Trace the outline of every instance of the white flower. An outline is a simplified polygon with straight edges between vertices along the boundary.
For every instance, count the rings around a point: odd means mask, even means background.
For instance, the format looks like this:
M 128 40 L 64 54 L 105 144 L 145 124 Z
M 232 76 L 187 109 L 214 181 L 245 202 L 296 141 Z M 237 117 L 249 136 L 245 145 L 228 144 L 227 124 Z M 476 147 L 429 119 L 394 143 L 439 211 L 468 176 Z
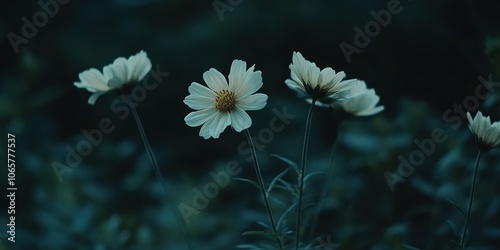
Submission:
M 120 57 L 116 59 L 113 63 L 104 67 L 102 72 L 94 68 L 82 72 L 79 75 L 80 82 L 75 82 L 74 85 L 79 88 L 85 88 L 90 92 L 95 93 L 89 98 L 88 103 L 92 106 L 99 96 L 109 91 L 121 88 L 127 84 L 133 84 L 137 83 L 145 77 L 152 67 L 151 62 L 144 51 L 140 51 L 139 53 L 128 58 Z
M 354 86 L 349 90 L 347 95 L 348 97 L 343 100 L 333 104 L 332 105 L 333 108 L 339 108 L 349 115 L 354 116 L 368 116 L 376 114 L 384 110 L 384 106 L 377 106 L 380 99 L 378 95 L 376 94 L 374 89 L 367 89 L 366 82 L 358 80 L 354 83 Z
M 298 97 L 306 99 L 310 103 L 314 101 L 316 106 L 328 107 L 331 103 L 340 99 L 344 98 L 345 91 L 352 87 L 353 80 L 342 81 L 346 75 L 343 71 L 336 73 L 332 68 L 328 67 L 321 70 L 313 63 L 307 60 L 298 52 L 294 52 L 292 58 L 292 63 L 289 67 L 291 71 L 291 79 L 287 79 L 285 82 L 287 86 L 298 93 Z
M 478 144 L 479 149 L 482 151 L 488 151 L 491 149 L 500 145 L 500 122 L 495 122 L 492 124 L 489 116 L 484 117 L 479 110 L 473 120 L 469 112 L 467 112 L 467 116 L 469 123 L 469 128 L 474 135 Z
M 229 83 L 227 82 L 225 77 L 218 71 L 212 68 L 203 74 L 203 78 L 208 86 L 208 88 L 198 83 L 194 82 L 188 88 L 190 94 L 184 99 L 184 103 L 196 111 L 192 112 L 185 117 L 186 124 L 191 127 L 196 127 L 202 125 L 199 135 L 206 139 L 212 137 L 217 139 L 229 124 L 238 132 L 250 127 L 253 122 L 245 110 L 257 110 L 262 109 L 266 104 L 268 96 L 260 93 L 254 94 L 263 85 L 261 71 L 254 72 L 254 66 L 250 67 L 247 71 L 245 62 L 240 60 L 234 60 L 231 66 L 230 72 L 228 77 Z

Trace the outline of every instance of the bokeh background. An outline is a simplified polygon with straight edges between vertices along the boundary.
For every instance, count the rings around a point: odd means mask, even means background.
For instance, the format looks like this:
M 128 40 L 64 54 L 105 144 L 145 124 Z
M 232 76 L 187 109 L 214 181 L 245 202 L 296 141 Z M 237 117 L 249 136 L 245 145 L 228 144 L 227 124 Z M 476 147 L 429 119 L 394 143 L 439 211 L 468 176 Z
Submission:
M 245 135 L 227 129 L 218 140 L 198 137 L 199 128 L 187 127 L 182 119 L 191 111 L 182 102 L 192 81 L 203 83 L 202 73 L 213 67 L 227 75 L 233 59 L 244 60 L 263 72 L 264 85 L 260 91 L 269 95 L 267 108 L 250 114 L 253 120 L 252 133 L 268 126 L 276 108 L 298 116 L 258 154 L 267 183 L 287 166 L 270 154 L 277 154 L 299 162 L 308 105 L 285 86 L 284 80 L 289 77 L 292 52 L 298 51 L 319 66 L 346 72 L 348 78 L 361 78 L 380 95 L 385 111 L 377 116 L 346 121 L 339 127 L 330 110 L 316 109 L 313 120 L 309 162 L 311 170 L 335 169 L 332 179 L 319 178 L 309 192 L 318 194 L 326 182 L 329 187 L 317 228 L 306 228 L 318 249 L 328 249 L 320 243 L 330 241 L 340 244 L 339 249 L 404 249 L 405 244 L 421 249 L 456 249 L 451 241 L 458 241 L 447 220 L 460 227 L 465 219 L 446 199 L 466 207 L 476 149 L 464 120 L 458 128 L 443 119 L 443 114 L 475 93 L 479 77 L 500 79 L 500 2 L 491 0 L 400 1 L 401 13 L 391 16 L 391 22 L 348 62 L 339 47 L 342 42 L 354 45 L 355 27 L 362 28 L 375 18 L 369 12 L 386 10 L 389 1 L 266 1 L 262 0 L 220 1 L 149 0 L 73 1 L 60 5 L 57 13 L 25 44 L 20 44 L 17 54 L 8 38 L 10 32 L 22 35 L 23 17 L 30 19 L 43 9 L 37 1 L 4 1 L 0 10 L 0 130 L 16 135 L 17 184 L 16 213 L 16 244 L 1 238 L 0 249 L 184 249 L 180 233 L 168 207 L 191 202 L 194 188 L 201 189 L 212 180 L 209 173 L 223 169 L 229 161 L 237 161 L 243 169 L 237 177 L 255 179 L 252 165 L 237 150 Z M 90 93 L 72 86 L 81 71 L 94 67 L 99 69 L 121 56 L 127 57 L 141 50 L 146 51 L 153 64 L 170 73 L 158 87 L 148 93 L 138 110 L 163 173 L 172 191 L 172 200 L 166 200 L 152 170 L 132 116 L 121 121 L 109 105 L 118 97 L 111 94 L 102 96 L 93 107 L 86 104 Z M 260 242 L 261 238 L 240 235 L 245 231 L 258 229 L 257 221 L 267 221 L 259 191 L 248 184 L 233 180 L 197 215 L 192 215 L 188 230 L 196 249 L 233 249 L 240 244 Z M 500 244 L 500 169 L 498 150 L 493 150 L 482 159 L 469 242 L 476 249 L 497 249 Z M 418 148 L 412 141 L 429 138 L 434 128 L 442 128 L 448 136 L 413 174 L 391 191 L 384 176 L 387 171 L 397 172 L 400 155 L 405 157 Z M 83 139 L 82 130 L 96 129 L 103 118 L 110 118 L 116 127 L 81 163 L 59 181 L 52 167 L 54 161 L 65 163 L 66 146 L 75 147 Z M 500 119 L 499 94 L 495 92 L 471 112 L 481 111 L 496 120 Z M 0 236 L 5 237 L 8 199 L 2 195 Z M 6 193 L 7 169 L 1 167 L 2 194 Z M 231 9 L 219 15 L 213 3 L 224 3 Z M 275 204 L 273 208 L 278 215 L 288 206 Z M 330 161 L 334 137 L 335 142 L 333 166 Z M 286 201 L 286 196 L 276 192 L 275 198 Z M 295 224 L 291 220 L 287 222 L 292 230 Z M 7 154 L 0 154 L 3 163 Z M 6 140 L 0 143 L 6 149 Z

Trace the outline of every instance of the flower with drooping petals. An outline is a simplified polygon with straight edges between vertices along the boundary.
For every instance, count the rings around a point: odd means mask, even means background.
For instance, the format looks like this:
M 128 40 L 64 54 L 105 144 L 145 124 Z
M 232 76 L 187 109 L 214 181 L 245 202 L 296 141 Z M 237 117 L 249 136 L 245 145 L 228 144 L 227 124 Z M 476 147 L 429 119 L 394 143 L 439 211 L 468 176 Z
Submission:
M 376 94 L 374 89 L 367 89 L 366 83 L 361 80 L 357 80 L 352 88 L 348 91 L 347 96 L 345 99 L 338 102 L 332 104 L 332 107 L 341 110 L 348 115 L 353 116 L 368 116 L 376 114 L 384 110 L 384 106 L 377 106 L 380 99 L 378 95 Z
M 151 62 L 147 55 L 143 50 L 138 53 L 128 58 L 120 57 L 116 59 L 113 63 L 104 67 L 102 72 L 94 68 L 82 72 L 79 75 L 80 82 L 75 82 L 74 85 L 79 88 L 84 88 L 93 93 L 87 102 L 91 105 L 93 105 L 99 96 L 109 91 L 122 88 L 130 84 L 135 84 L 142 80 L 151 69 L 152 67 Z
M 206 139 L 212 137 L 217 139 L 227 126 L 231 126 L 235 131 L 239 132 L 250 127 L 252 123 L 250 116 L 244 111 L 249 110 L 261 110 L 266 104 L 268 96 L 261 93 L 255 93 L 263 85 L 260 71 L 254 71 L 254 65 L 247 70 L 246 62 L 239 60 L 233 60 L 229 75 L 228 80 L 218 71 L 212 68 L 203 74 L 203 78 L 208 87 L 206 87 L 198 83 L 194 82 L 188 88 L 190 94 L 184 99 L 184 103 L 196 111 L 190 113 L 185 117 L 185 121 L 188 126 L 193 127 L 202 126 L 200 130 L 199 135 Z
M 303 98 L 307 101 L 321 107 L 329 107 L 330 104 L 343 98 L 346 91 L 350 89 L 354 80 L 343 80 L 346 75 L 343 71 L 336 73 L 332 68 L 328 67 L 321 70 L 313 63 L 307 60 L 298 52 L 294 52 L 292 58 L 292 63 L 289 67 L 291 71 L 291 79 L 287 79 L 285 82 L 287 86 L 298 93 L 298 97 Z
M 467 117 L 469 124 L 469 128 L 474 135 L 477 143 L 480 150 L 485 152 L 491 150 L 491 149 L 500 145 L 500 122 L 495 122 L 492 124 L 489 116 L 484 117 L 482 113 L 479 110 L 476 115 L 473 119 L 469 112 L 467 112 Z

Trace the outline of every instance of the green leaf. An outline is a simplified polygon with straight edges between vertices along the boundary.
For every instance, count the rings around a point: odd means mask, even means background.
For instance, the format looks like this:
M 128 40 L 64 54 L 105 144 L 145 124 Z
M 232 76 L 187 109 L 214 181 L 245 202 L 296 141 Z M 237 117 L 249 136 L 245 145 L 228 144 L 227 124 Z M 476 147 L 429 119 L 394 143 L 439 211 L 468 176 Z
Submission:
M 455 224 L 449 220 L 447 220 L 447 222 L 450 226 L 455 235 L 459 238 L 461 238 L 461 234 L 458 230 Z
M 261 221 L 257 222 L 257 223 L 270 231 L 272 231 L 271 225 L 270 227 L 268 224 L 267 224 L 263 222 L 259 222 Z
M 448 202 L 460 211 L 463 216 L 466 217 L 466 213 L 465 212 L 461 207 L 451 200 L 449 199 L 447 199 Z
M 316 208 L 317 203 L 313 202 L 308 202 L 310 203 L 306 203 L 302 208 L 302 211 L 309 211 L 309 209 L 313 209 L 313 211 L 315 211 L 314 208 Z
M 255 235 L 267 237 L 273 238 L 274 237 L 267 232 L 261 231 L 247 231 L 242 233 L 242 236 Z
M 257 250 L 262 249 L 258 246 L 253 244 L 239 244 L 241 245 L 237 245 L 236 248 L 245 249 Z
M 292 192 L 293 190 L 283 185 L 275 184 L 273 188 L 274 189 L 280 189 L 286 191 Z
M 274 239 L 274 235 L 268 232 L 262 231 L 247 231 L 243 233 L 242 232 L 242 236 L 260 236 L 271 240 Z M 262 244 L 259 246 L 257 245 L 248 244 L 244 245 L 239 245 L 243 247 L 244 246 L 248 247 L 252 246 L 254 246 L 248 249 L 263 249 L 262 246 L 262 245 L 271 246 L 266 244 Z M 265 249 L 274 249 L 272 248 L 266 247 Z M 253 248 L 254 247 L 256 248 Z
M 293 202 L 295 203 L 291 205 L 280 217 L 277 223 L 277 227 L 280 228 L 281 228 L 281 224 L 285 222 L 285 219 L 288 214 L 292 211 L 292 209 L 296 207 L 297 203 L 298 202 Z
M 276 158 L 284 162 L 285 163 L 294 170 L 297 174 L 299 173 L 299 169 L 297 164 L 291 160 L 282 156 L 275 154 L 271 154 L 271 156 Z
M 309 180 L 314 177 L 318 175 L 326 175 L 326 173 L 317 171 L 316 172 L 312 172 L 308 174 L 304 177 L 304 183 L 308 183 Z
M 260 188 L 258 184 L 254 181 L 244 178 L 233 178 L 236 180 L 248 183 L 254 186 L 259 189 Z
M 266 193 L 266 194 L 268 197 L 270 193 L 277 181 L 287 173 L 289 169 L 287 168 L 275 177 L 270 184 Z
M 282 179 L 278 179 L 278 180 L 283 186 L 284 187 L 291 192 L 292 195 L 297 198 L 298 195 L 297 190 L 294 186 L 290 184 L 286 181 Z

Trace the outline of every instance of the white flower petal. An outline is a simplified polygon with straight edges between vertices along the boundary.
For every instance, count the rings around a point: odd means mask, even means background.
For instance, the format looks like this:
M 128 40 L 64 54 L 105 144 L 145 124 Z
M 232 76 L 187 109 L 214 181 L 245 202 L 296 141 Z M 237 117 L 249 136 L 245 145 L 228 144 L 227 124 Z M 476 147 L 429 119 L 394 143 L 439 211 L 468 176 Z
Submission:
M 109 79 L 104 76 L 100 71 L 94 68 L 85 71 L 79 74 L 79 79 L 80 77 L 81 82 L 76 82 L 73 84 L 79 88 L 85 88 L 89 91 L 93 92 L 100 91 L 106 91 L 110 89 L 107 85 Z
M 219 138 L 220 134 L 230 125 L 231 125 L 231 116 L 229 112 L 218 112 L 218 113 L 215 119 L 213 120 L 217 122 L 213 124 L 214 126 L 214 128 L 212 130 L 212 137 L 215 138 Z
M 486 117 L 485 119 L 480 111 L 479 111 L 474 119 L 473 124 L 475 128 L 475 131 L 479 137 L 484 138 L 484 130 L 485 130 L 487 126 L 487 122 Z
M 215 107 L 215 100 L 212 98 L 204 96 L 196 95 L 189 95 L 184 99 L 184 103 L 187 105 L 191 108 L 197 110 L 207 109 L 208 108 Z
M 292 79 L 286 79 L 285 82 L 286 85 L 293 90 L 299 89 L 303 91 L 305 91 L 304 85 L 299 82 L 296 81 Z
M 313 89 L 317 87 L 319 83 L 320 69 L 316 67 L 309 67 L 308 71 L 308 75 L 309 83 Z M 321 85 L 320 87 L 322 87 Z
M 384 110 L 383 106 L 376 107 L 380 99 L 373 89 L 365 90 L 364 93 L 349 97 L 345 99 L 338 104 L 333 103 L 333 106 L 339 106 L 346 112 L 352 115 L 357 116 L 367 116 L 371 115 L 376 114 Z
M 224 76 L 218 71 L 217 70 L 212 68 L 204 73 L 203 76 L 204 81 L 205 81 L 209 88 L 216 92 L 219 92 L 223 90 L 227 90 L 228 88 L 228 84 Z
M 234 60 L 232 63 L 230 71 L 228 78 L 229 82 L 229 91 L 235 92 L 235 94 L 240 87 L 241 87 L 241 83 L 242 83 L 245 76 L 246 70 L 246 62 L 239 60 Z
M 129 81 L 137 81 L 137 82 L 143 79 L 151 69 L 152 65 L 150 60 L 147 55 L 145 51 L 141 51 L 135 55 L 131 56 L 127 61 L 127 67 L 129 71 L 128 78 Z
M 296 72 L 297 71 L 291 70 L 291 80 L 296 81 L 294 82 L 300 83 L 300 85 L 304 86 L 305 83 L 303 82 L 302 81 L 301 77 L 298 76 Z M 289 80 L 288 78 L 287 80 Z
M 74 85 L 78 88 L 83 88 L 90 92 L 97 92 L 98 90 L 94 88 L 90 87 L 87 85 L 80 82 L 75 82 Z
M 361 80 L 353 79 L 355 81 L 351 81 L 351 83 L 347 82 L 350 80 L 343 81 L 346 82 L 349 84 L 352 84 L 352 86 L 348 91 L 347 97 L 351 97 L 363 94 L 368 90 L 365 82 Z M 341 83 L 344 84 L 346 83 Z
M 293 80 L 289 79 L 287 79 L 286 81 L 285 79 L 285 84 L 291 89 L 297 92 L 300 92 L 299 95 L 307 95 L 307 93 L 303 85 Z
M 200 130 L 199 135 L 203 137 L 205 139 L 212 137 L 214 126 L 218 121 L 217 118 L 217 112 L 215 112 L 213 116 L 210 116 L 208 120 L 204 123 Z
M 188 90 L 190 94 L 195 95 L 203 96 L 213 98 L 215 101 L 216 94 L 214 91 L 198 83 L 194 82 L 189 86 Z
M 495 122 L 492 126 L 492 130 L 493 128 L 495 132 L 493 133 L 492 140 L 494 144 L 494 148 L 495 147 L 500 145 L 500 124 L 499 122 Z
M 215 116 L 217 112 L 214 108 L 208 108 L 210 109 L 201 110 L 189 113 L 184 119 L 187 125 L 191 127 L 196 127 L 201 125 L 205 123 Z
M 106 78 L 109 79 L 113 78 L 113 73 L 111 69 L 112 69 L 112 64 L 108 65 L 103 67 L 103 73 Z
M 331 82 L 328 87 L 329 88 L 336 89 L 334 90 L 344 88 L 346 83 L 352 83 L 357 81 L 357 79 L 352 79 L 352 81 L 348 80 L 344 81 L 342 81 L 346 76 L 346 74 L 342 71 L 336 74 Z M 352 84 L 351 86 L 348 87 L 352 87 Z M 344 84 L 344 85 L 342 84 L 343 82 Z
M 306 80 L 307 82 L 307 78 L 309 70 L 310 67 L 313 66 L 310 62 L 305 59 L 300 52 L 294 52 L 292 58 L 292 63 L 294 67 L 297 74 L 298 75 L 301 77 L 303 77 L 302 80 Z
M 493 144 L 492 141 L 493 141 L 492 139 L 493 135 L 492 137 L 492 132 L 494 132 L 492 128 L 491 127 L 487 127 L 489 128 L 486 128 L 482 136 L 483 140 L 489 144 Z
M 351 92 L 350 93 L 350 89 L 354 87 L 358 81 L 357 79 L 348 79 L 350 80 L 345 80 L 335 84 L 331 87 L 330 92 L 337 93 L 343 92 L 344 96 L 345 97 L 350 94 L 354 94 Z M 358 94 L 361 94 L 365 91 L 360 90 L 360 93 Z
M 267 95 L 261 93 L 257 93 L 238 100 L 237 101 L 237 107 L 244 110 L 259 110 L 265 107 L 268 97 Z
M 99 96 L 100 96 L 105 93 L 107 92 L 105 92 L 99 91 L 91 95 L 89 99 L 88 100 L 88 104 L 93 105 L 94 105 Z
M 377 114 L 385 110 L 385 107 L 383 106 L 377 106 L 379 107 L 374 107 L 370 109 L 365 110 L 357 113 L 356 115 L 359 116 L 369 116 Z
M 126 58 L 121 57 L 116 59 L 110 67 L 111 72 L 114 78 L 118 78 L 116 79 L 120 80 L 115 82 L 114 86 L 121 86 L 126 83 L 127 83 L 128 79 L 129 71 Z
M 231 111 L 231 125 L 237 132 L 241 132 L 241 131 L 250 127 L 252 123 L 252 121 L 249 115 L 243 110 L 237 107 L 235 109 Z
M 219 135 L 224 131 L 226 127 L 230 125 L 231 121 L 231 119 L 229 113 L 225 112 L 218 112 L 214 109 L 214 113 L 207 118 L 206 121 L 201 128 L 200 131 L 199 135 L 206 139 L 207 139 L 211 137 L 215 138 L 219 138 Z
M 319 83 L 320 86 L 325 86 L 333 80 L 336 75 L 335 71 L 332 68 L 328 67 L 321 70 L 320 74 Z
M 484 116 L 479 110 L 473 119 L 469 112 L 467 112 L 467 117 L 469 124 L 469 128 L 474 135 L 478 141 L 478 143 L 480 150 L 490 150 L 490 149 L 500 145 L 500 127 L 498 122 L 491 123 L 491 120 L 489 116 Z
M 252 72 L 254 71 L 251 67 L 252 71 L 251 73 L 250 70 L 246 73 L 245 77 L 242 83 L 240 83 L 240 88 L 235 93 L 237 97 L 242 98 L 250 95 L 254 93 L 259 90 L 262 86 L 263 84 L 262 79 L 262 75 L 261 71 Z

